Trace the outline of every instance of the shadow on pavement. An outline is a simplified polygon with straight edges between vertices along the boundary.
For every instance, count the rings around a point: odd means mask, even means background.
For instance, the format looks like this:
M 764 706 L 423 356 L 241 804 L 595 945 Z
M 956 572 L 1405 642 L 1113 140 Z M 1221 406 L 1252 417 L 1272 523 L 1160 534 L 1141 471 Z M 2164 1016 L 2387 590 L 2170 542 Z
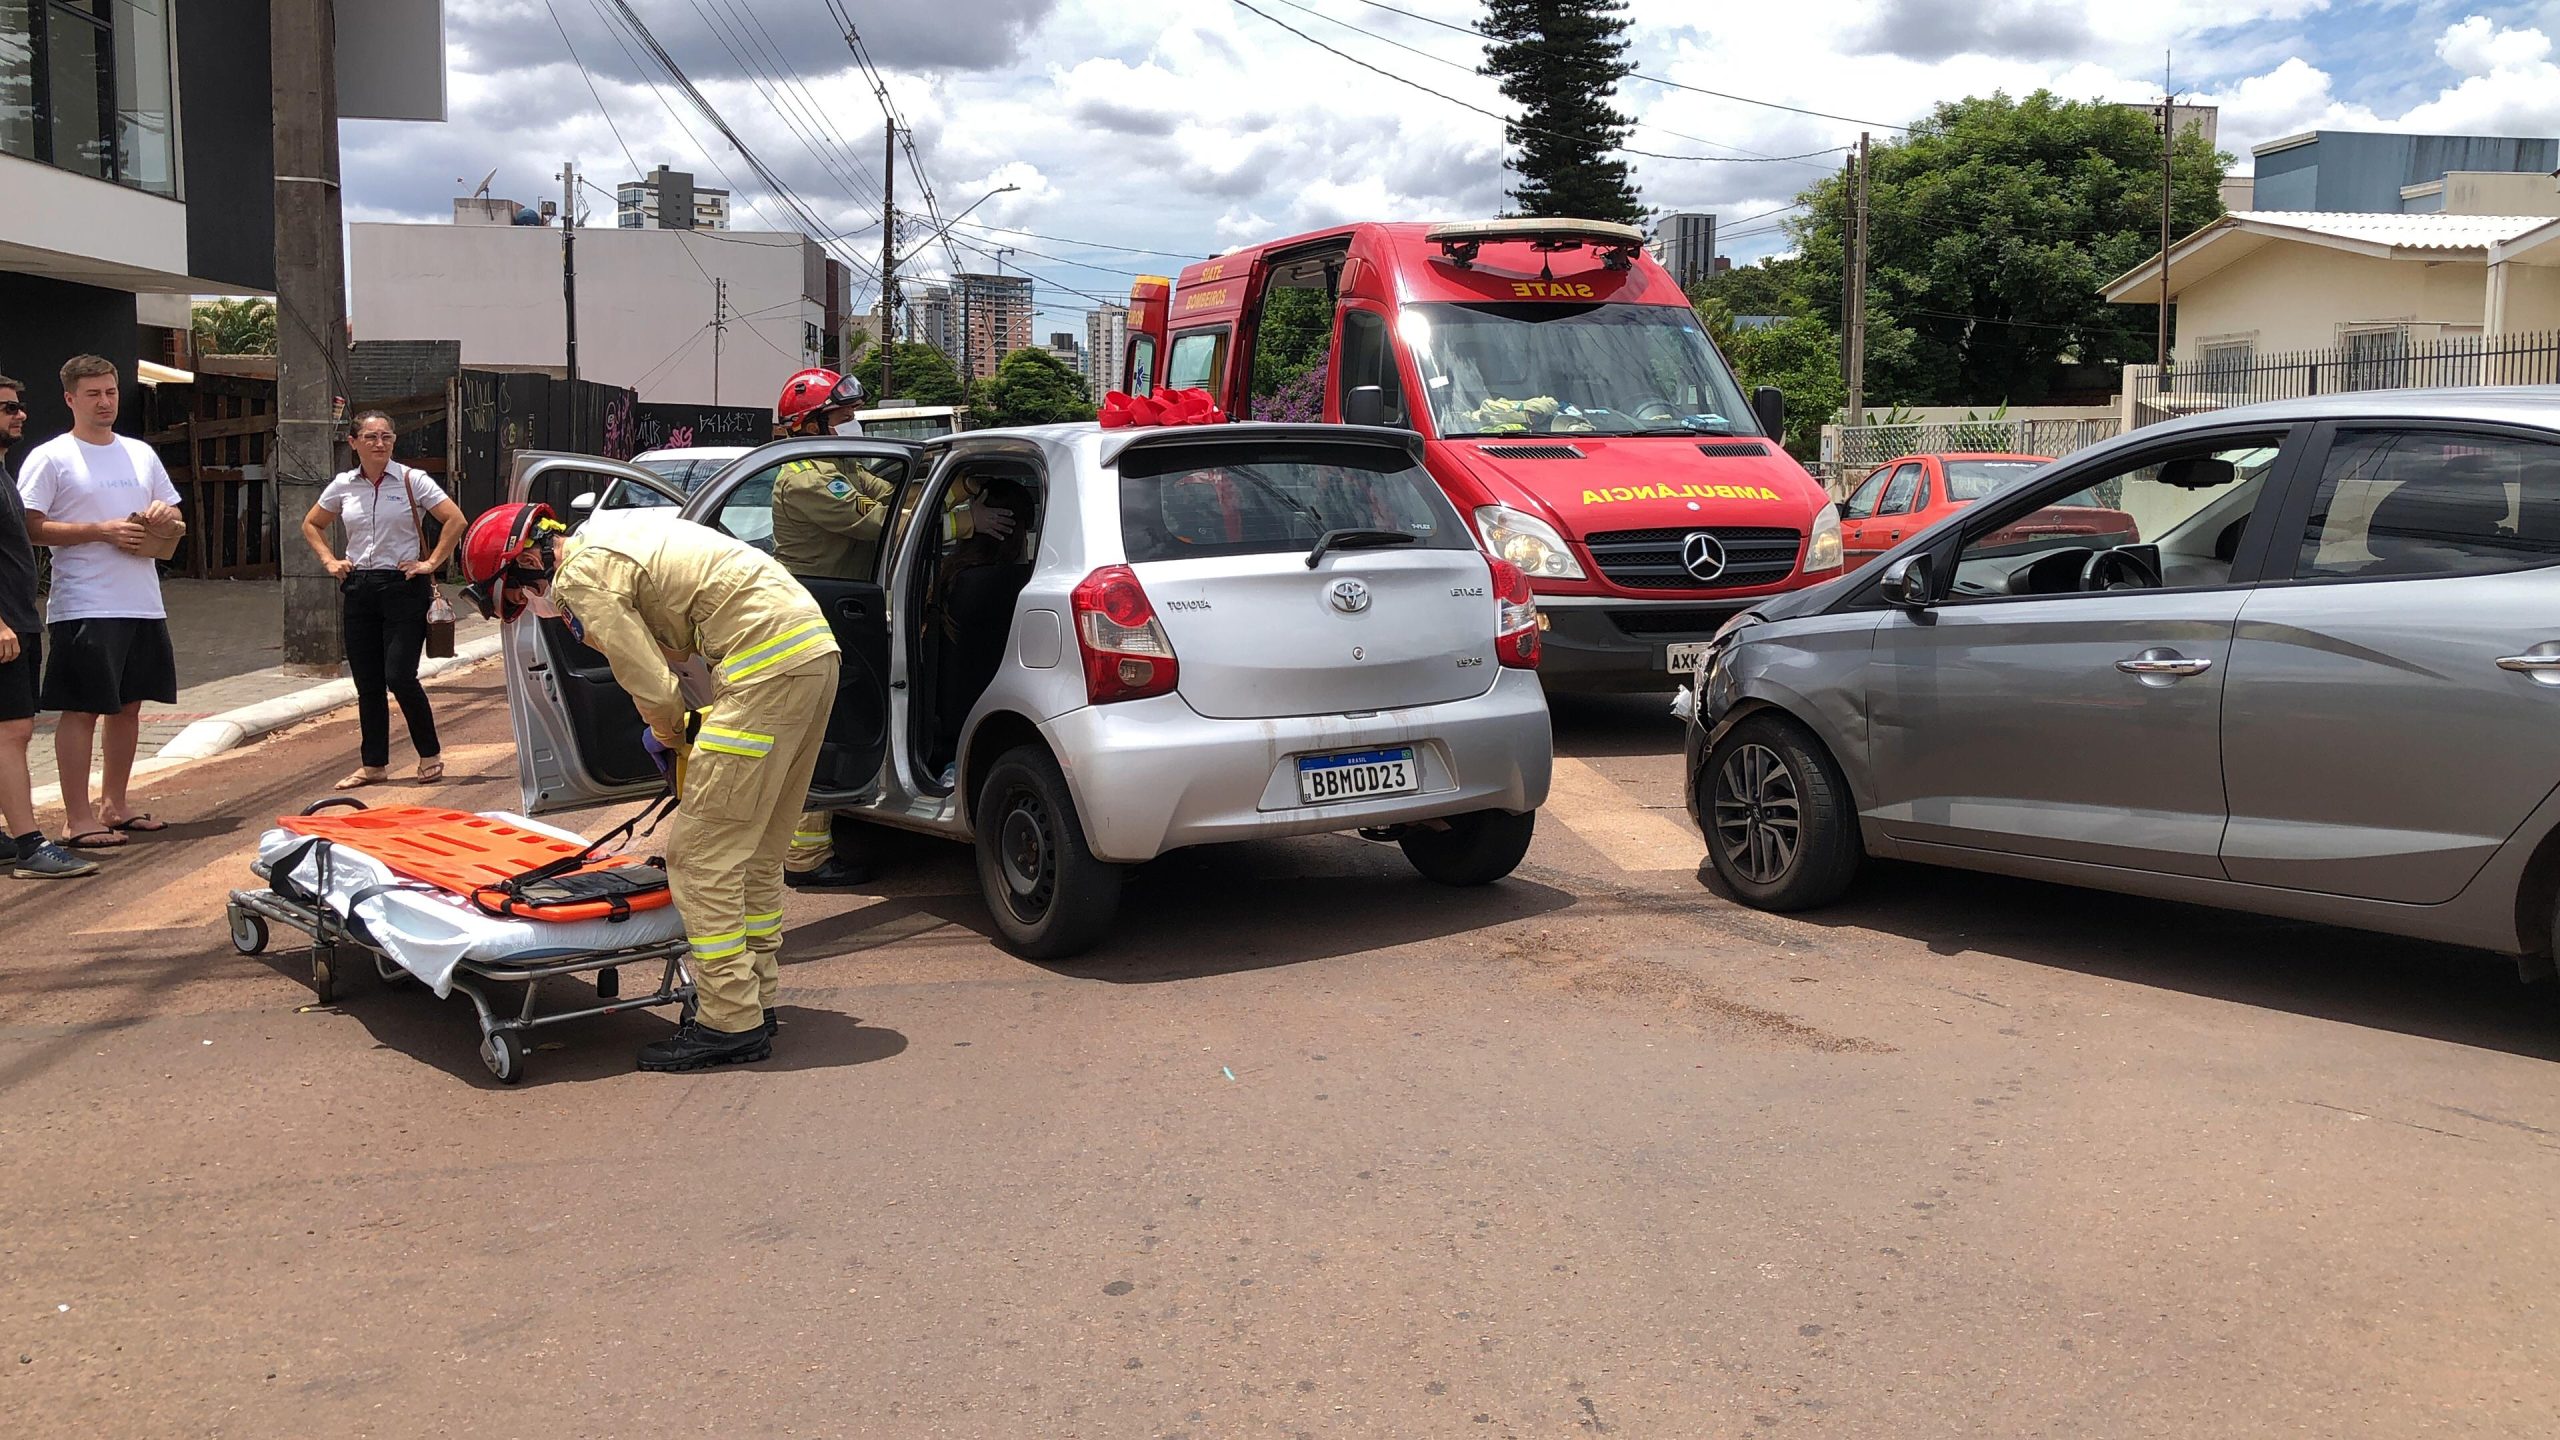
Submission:
M 1941 956 L 1975 953 L 2224 1001 L 2546 1060 L 2560 1060 L 2560 998 L 2551 984 L 2525 987 L 2509 957 L 2391 936 L 2031 881 L 1909 864 L 1870 862 L 1847 901 L 1831 908 L 1790 917 L 1817 925 L 1869 929 L 1920 941 Z
M 1551 695 L 1547 697 L 1556 753 L 1583 758 L 1679 755 L 1683 742 L 1682 722 L 1670 715 L 1670 704 L 1679 683 L 1666 675 L 1660 691 L 1626 695 Z

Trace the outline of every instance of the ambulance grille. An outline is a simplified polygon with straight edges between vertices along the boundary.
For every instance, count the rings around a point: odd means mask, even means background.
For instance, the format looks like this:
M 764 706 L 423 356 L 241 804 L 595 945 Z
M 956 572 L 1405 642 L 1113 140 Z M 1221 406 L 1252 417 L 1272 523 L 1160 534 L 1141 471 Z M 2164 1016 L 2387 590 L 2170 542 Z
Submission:
M 1802 541 L 1801 531 L 1780 527 L 1684 527 L 1595 533 L 1586 537 L 1586 544 L 1605 579 L 1623 588 L 1634 590 L 1714 590 L 1766 585 L 1785 578 L 1794 571 Z M 1725 568 L 1710 581 L 1700 581 L 1682 563 L 1684 545 L 1691 534 L 1702 532 L 1714 537 L 1725 559 Z
M 1702 454 L 1711 458 L 1732 458 L 1765 456 L 1768 452 L 1761 444 L 1747 442 L 1717 442 L 1713 443 L 1702 443 L 1697 447 Z
M 1498 458 L 1521 459 L 1577 460 L 1584 457 L 1581 451 L 1569 444 L 1531 444 L 1487 444 L 1480 447 L 1482 453 Z

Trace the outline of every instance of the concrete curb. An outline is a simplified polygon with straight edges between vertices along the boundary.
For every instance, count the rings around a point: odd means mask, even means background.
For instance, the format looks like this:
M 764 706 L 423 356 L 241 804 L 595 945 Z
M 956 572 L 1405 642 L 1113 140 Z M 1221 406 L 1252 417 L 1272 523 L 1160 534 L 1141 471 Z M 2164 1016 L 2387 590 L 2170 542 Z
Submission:
M 135 782 L 219 755 L 280 729 L 355 703 L 353 681 L 342 678 L 323 682 L 283 696 L 245 706 L 191 723 L 150 757 L 138 760 L 132 773 Z M 422 680 L 494 658 L 499 652 L 503 636 L 492 634 L 461 644 L 453 657 L 426 661 L 419 667 Z M 59 783 L 36 790 L 31 800 L 40 809 L 60 804 Z

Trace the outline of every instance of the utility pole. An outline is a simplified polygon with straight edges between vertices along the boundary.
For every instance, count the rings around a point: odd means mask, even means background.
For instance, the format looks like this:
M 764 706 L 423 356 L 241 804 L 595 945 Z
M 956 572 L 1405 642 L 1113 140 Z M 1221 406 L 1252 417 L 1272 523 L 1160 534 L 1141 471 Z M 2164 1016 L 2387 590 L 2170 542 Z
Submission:
M 1867 271 L 1869 262 L 1868 224 L 1871 158 L 1869 133 L 1861 132 L 1856 165 L 1856 189 L 1851 201 L 1848 268 L 1850 272 L 1850 309 L 1846 318 L 1847 386 L 1845 413 L 1846 426 L 1853 429 L 1863 425 Z
M 337 400 L 343 397 L 347 355 L 336 79 L 334 71 L 334 0 L 273 0 L 269 10 L 275 227 L 274 254 L 278 309 L 275 477 L 276 528 L 281 538 L 308 512 L 337 467 Z M 308 547 L 297 543 L 277 546 L 284 605 L 282 656 L 290 666 L 336 668 L 343 656 L 334 584 Z
M 577 344 L 577 322 L 574 253 L 574 238 L 576 226 L 576 173 L 574 160 L 565 161 L 559 176 L 563 182 L 563 200 L 561 209 L 565 331 L 565 363 L 566 377 L 573 391 L 579 375 Z
M 894 201 L 897 132 L 893 122 L 887 124 L 883 176 L 883 231 L 881 277 L 881 303 L 879 395 L 872 398 L 875 403 L 881 403 L 894 393 L 892 374 L 892 346 L 894 333 L 896 212 Z
M 2161 116 L 2163 194 L 2160 223 L 2160 295 L 2157 318 L 2156 361 L 2159 382 L 2165 384 L 2170 364 L 2169 331 L 2171 297 L 2168 253 L 2172 240 L 2173 158 L 2175 136 L 2174 123 L 2174 94 L 2170 89 L 2172 77 L 2170 53 L 2164 52 L 2164 98 Z
M 725 332 L 725 278 L 715 278 L 715 317 L 713 322 L 714 336 L 714 374 L 713 403 L 719 405 L 723 340 Z

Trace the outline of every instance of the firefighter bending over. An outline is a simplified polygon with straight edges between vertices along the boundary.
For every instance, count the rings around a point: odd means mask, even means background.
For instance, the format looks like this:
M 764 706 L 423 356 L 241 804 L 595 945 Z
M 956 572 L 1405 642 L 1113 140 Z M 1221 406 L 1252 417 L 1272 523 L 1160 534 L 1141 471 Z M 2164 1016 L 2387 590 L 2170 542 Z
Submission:
M 599 517 L 571 535 L 542 504 L 497 506 L 473 523 L 462 548 L 472 596 L 488 612 L 507 618 L 526 608 L 567 625 L 573 635 L 605 656 L 646 723 L 641 742 L 669 773 L 676 754 L 691 746 L 667 857 L 672 896 L 685 925 L 698 1008 L 675 1035 L 640 1049 L 641 1070 L 677 1071 L 766 1059 L 775 1033 L 784 859 L 813 775 L 837 686 L 840 650 L 814 601 L 782 568 L 743 541 L 671 516 L 642 510 Z M 690 711 L 668 657 L 702 656 L 716 677 L 716 694 L 706 710 Z

